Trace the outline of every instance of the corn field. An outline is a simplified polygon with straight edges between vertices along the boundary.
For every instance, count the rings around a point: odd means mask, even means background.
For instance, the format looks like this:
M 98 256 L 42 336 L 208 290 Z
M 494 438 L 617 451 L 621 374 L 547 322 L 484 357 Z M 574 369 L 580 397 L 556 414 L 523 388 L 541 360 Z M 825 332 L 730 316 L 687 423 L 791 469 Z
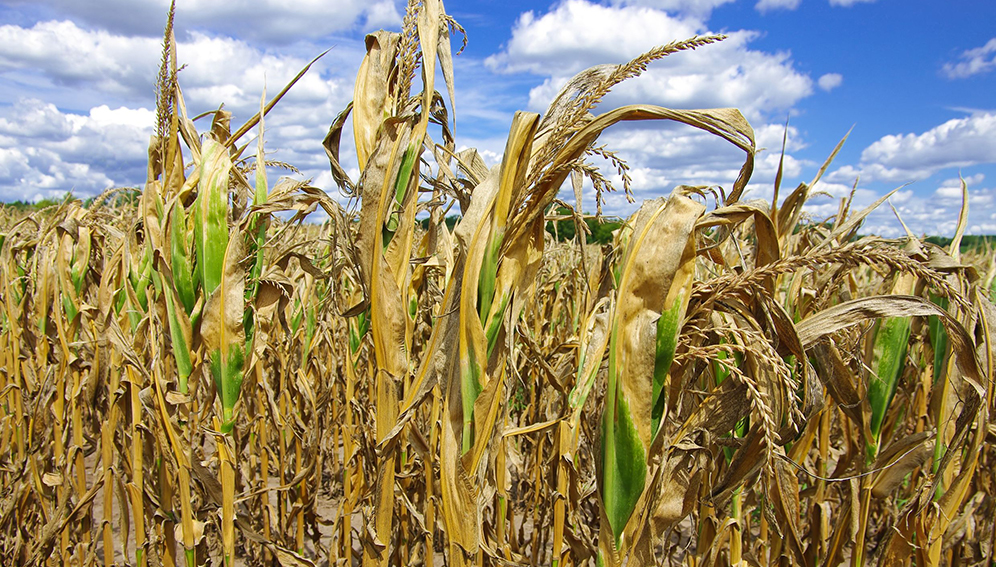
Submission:
M 86 205 L 75 198 L 29 215 L 0 209 L 0 557 L 4 565 L 365 565 L 740 565 L 982 565 L 996 551 L 996 457 L 993 442 L 994 254 L 960 254 L 968 198 L 952 246 L 860 235 L 862 221 L 883 199 L 859 211 L 847 197 L 831 219 L 808 220 L 802 210 L 843 140 L 810 183 L 784 190 L 779 170 L 769 201 L 743 200 L 757 151 L 751 126 L 735 109 L 677 110 L 648 105 L 602 108 L 609 90 L 657 60 L 723 40 L 712 35 L 670 43 L 622 64 L 588 68 L 566 85 L 544 114 L 515 113 L 500 164 L 489 168 L 474 149 L 456 151 L 452 34 L 463 32 L 438 0 L 411 1 L 400 33 L 369 34 L 351 105 L 333 120 L 323 144 L 346 206 L 303 181 L 269 178 L 264 140 L 267 112 L 293 84 L 260 105 L 260 113 L 233 132 L 230 113 L 215 110 L 197 125 L 184 108 L 171 12 L 167 21 L 147 179 L 141 192 L 110 191 Z M 715 134 L 744 152 L 739 175 L 728 188 L 683 186 L 638 207 L 607 247 L 585 244 L 585 219 L 615 182 L 629 188 L 626 162 L 596 141 L 605 129 L 627 121 L 662 121 Z M 360 175 L 352 179 L 338 157 L 348 124 Z M 578 223 L 575 239 L 559 243 L 545 229 L 564 218 Z M 595 188 L 596 203 L 582 202 L 586 186 Z M 325 223 L 305 220 L 318 210 Z

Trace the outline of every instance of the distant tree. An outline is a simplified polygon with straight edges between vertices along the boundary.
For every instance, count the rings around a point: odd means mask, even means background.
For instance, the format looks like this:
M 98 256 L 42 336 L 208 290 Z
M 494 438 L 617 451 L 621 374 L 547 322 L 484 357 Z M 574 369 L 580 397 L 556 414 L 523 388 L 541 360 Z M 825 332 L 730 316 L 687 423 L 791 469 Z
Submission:
M 992 250 L 996 245 L 996 235 L 963 235 L 960 248 L 960 252 L 965 253 L 979 251 Z M 922 240 L 944 248 L 949 246 L 953 239 L 948 237 L 932 236 L 928 236 Z
M 592 244 L 606 244 L 611 242 L 613 237 L 612 233 L 622 225 L 622 220 L 614 217 L 604 217 L 600 220 L 588 216 L 585 220 L 589 232 L 585 243 Z M 546 228 L 547 232 L 562 241 L 574 239 L 576 232 L 575 220 L 569 219 L 565 220 L 553 221 L 548 222 Z M 560 216 L 571 215 L 570 210 L 559 206 L 554 213 Z
M 444 222 L 448 230 L 452 231 L 457 223 L 461 217 L 460 215 L 450 215 L 445 218 Z M 420 226 L 423 230 L 427 230 L 429 226 L 430 219 L 427 217 L 418 221 Z
M 71 193 L 67 193 L 63 198 L 46 198 L 36 201 L 25 201 L 21 200 L 0 204 L 0 206 L 20 212 L 30 213 L 61 204 L 72 198 Z

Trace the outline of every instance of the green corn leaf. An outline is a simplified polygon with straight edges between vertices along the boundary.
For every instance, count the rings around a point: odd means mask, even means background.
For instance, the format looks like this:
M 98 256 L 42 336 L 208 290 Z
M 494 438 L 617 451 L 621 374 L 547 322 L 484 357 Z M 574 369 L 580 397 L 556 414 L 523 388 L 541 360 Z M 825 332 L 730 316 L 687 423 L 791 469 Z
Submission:
M 606 414 L 610 416 L 602 420 L 603 458 L 602 478 L 604 487 L 602 497 L 604 508 L 617 546 L 620 545 L 621 535 L 643 491 L 646 479 L 646 452 L 635 427 L 629 406 L 619 391 L 615 389 L 606 398 Z M 610 368 L 614 363 L 610 350 Z
M 680 326 L 686 304 L 684 300 L 686 295 L 683 291 L 661 315 L 657 322 L 656 346 L 652 396 L 653 401 L 652 418 L 652 431 L 657 432 L 663 415 L 665 399 L 663 394 L 666 378 L 674 358 Z
M 515 203 L 524 185 L 533 142 L 540 118 L 534 113 L 517 112 L 513 118 L 500 171 L 498 192 L 495 197 L 488 236 L 480 271 L 478 290 L 480 320 L 484 326 L 488 358 L 493 351 L 514 291 L 518 288 L 519 281 L 535 253 L 543 244 L 527 234 L 518 234 L 519 241 L 509 241 L 506 234 L 511 217 L 515 212 Z M 538 229 L 542 232 L 542 221 Z
M 64 294 L 62 297 L 63 308 L 66 315 L 66 319 L 69 321 L 73 321 L 78 313 L 79 313 L 77 309 L 69 296 Z
M 175 290 L 167 286 L 164 294 L 166 302 L 172 348 L 178 371 L 178 388 L 181 394 L 188 394 L 188 380 L 193 370 L 190 348 L 192 341 L 191 324 L 186 312 L 177 306 L 177 302 L 174 298 Z
M 234 408 L 240 394 L 243 379 L 244 349 L 243 345 L 232 345 L 226 357 L 219 349 L 211 352 L 211 371 L 222 402 L 222 425 L 221 432 L 230 433 L 234 427 Z
M 188 315 L 192 313 L 196 302 L 196 292 L 193 269 L 190 259 L 192 235 L 189 229 L 186 215 L 183 206 L 177 202 L 172 210 L 171 219 L 171 268 L 174 285 L 181 304 Z
M 355 355 L 359 349 L 363 337 L 369 329 L 369 317 L 366 310 L 354 318 L 350 320 L 349 327 L 349 340 L 351 353 Z M 294 327 L 295 331 L 300 322 L 300 315 L 295 319 Z
M 217 387 L 222 407 L 222 432 L 230 432 L 234 425 L 234 410 L 241 388 L 245 351 L 245 274 L 241 264 L 244 248 L 241 237 L 230 238 L 228 220 L 229 178 L 232 166 L 229 154 L 225 146 L 209 138 L 201 148 L 201 159 L 199 166 L 198 194 L 194 204 L 194 236 L 197 259 L 197 269 L 206 299 L 202 316 L 201 333 L 209 354 L 211 372 Z
M 28 279 L 25 277 L 27 273 L 23 264 L 17 263 L 16 265 L 17 279 L 16 281 L 20 283 L 14 287 L 15 303 L 19 304 L 27 291 L 27 287 Z M 120 311 L 120 306 L 117 310 Z
M 312 307 L 307 310 L 305 322 L 305 335 L 303 353 L 303 361 L 306 361 L 312 348 L 316 332 L 317 325 L 316 312 L 315 308 Z
M 483 390 L 481 382 L 482 370 L 481 365 L 476 356 L 474 349 L 468 349 L 469 360 L 466 365 L 462 365 L 461 372 L 461 400 L 464 419 L 463 418 L 462 453 L 468 453 L 473 446 L 474 438 L 473 420 L 474 412 L 474 405 Z
M 584 337 L 586 341 L 581 343 L 578 353 L 577 374 L 574 387 L 569 396 L 569 405 L 577 416 L 583 407 L 594 385 L 607 345 L 609 336 L 606 329 L 607 325 L 608 315 L 603 309 L 609 305 L 608 298 L 602 298 L 587 316 Z
M 207 139 L 201 149 L 200 174 L 198 184 L 198 192 L 194 207 L 195 244 L 197 257 L 197 268 L 205 296 L 210 296 L 217 288 L 221 281 L 225 255 L 229 240 L 228 209 L 228 194 L 229 178 L 232 165 L 227 148 L 212 139 Z
M 222 406 L 222 432 L 230 432 L 234 424 L 234 409 L 240 393 L 243 377 L 245 353 L 245 336 L 243 324 L 243 315 L 245 310 L 244 289 L 244 270 L 240 264 L 243 251 L 242 238 L 232 238 L 223 258 L 223 273 L 218 285 L 205 304 L 201 332 L 211 360 L 211 372 L 216 384 Z
M 617 303 L 610 332 L 608 380 L 602 423 L 601 453 L 602 461 L 600 485 L 603 505 L 617 550 L 625 547 L 623 540 L 636 504 L 646 488 L 647 465 L 651 444 L 663 415 L 663 387 L 674 356 L 677 338 L 692 283 L 696 251 L 694 239 L 695 224 L 705 208 L 677 190 L 668 199 L 645 203 L 629 222 L 632 228 L 619 279 Z
M 728 351 L 723 350 L 718 353 L 716 357 L 717 360 L 712 362 L 713 371 L 714 373 L 716 386 L 723 384 L 727 378 L 731 375 L 731 371 L 727 368 L 726 364 L 718 362 L 720 359 L 724 361 L 729 360 L 731 356 Z M 734 352 L 734 358 L 738 367 L 741 361 L 741 356 Z M 729 340 L 722 338 L 718 341 L 722 344 L 728 344 Z
M 493 349 L 504 319 L 504 311 L 526 272 L 530 270 L 538 250 L 542 245 L 542 225 L 538 224 L 514 242 L 505 242 L 505 231 L 514 208 L 513 203 L 524 182 L 539 117 L 534 113 L 517 112 L 513 118 L 504 156 L 498 174 L 478 186 L 480 192 L 486 183 L 497 183 L 496 191 L 493 185 L 486 191 L 495 191 L 487 203 L 487 213 L 477 218 L 476 224 L 465 225 L 473 228 L 460 298 L 460 367 L 461 393 L 464 423 L 462 445 L 464 453 L 474 446 L 473 410 L 478 397 L 483 390 L 489 377 L 485 375 L 489 354 Z M 493 301 L 496 296 L 501 298 L 497 307 Z
M 295 298 L 295 303 L 290 322 L 290 328 L 291 334 L 296 334 L 303 320 L 304 310 L 300 298 Z M 350 330 L 351 338 L 353 335 L 353 331 L 351 325 Z
M 504 315 L 511 299 L 511 293 L 509 292 L 503 294 L 496 310 L 493 314 L 485 331 L 485 335 L 487 342 L 487 352 L 489 359 L 496 345 L 500 330 L 504 322 Z
M 140 310 L 144 313 L 148 311 L 148 304 L 147 289 L 151 280 L 152 266 L 152 256 L 150 248 L 147 245 L 143 250 L 142 256 L 138 259 L 137 265 L 132 263 L 129 269 L 129 280 Z M 133 317 L 138 316 L 135 313 Z M 133 324 L 137 322 L 133 320 Z
M 874 460 L 878 452 L 882 427 L 887 411 L 895 394 L 899 379 L 903 371 L 912 325 L 912 317 L 888 317 L 879 320 L 875 326 L 872 337 L 871 361 L 867 396 L 871 409 L 870 431 L 872 438 L 867 448 L 869 459 Z M 897 276 L 891 290 L 892 294 L 908 295 L 912 293 L 917 279 L 910 274 L 904 273 Z
M 947 332 L 937 315 L 928 317 L 928 330 L 931 344 L 933 348 L 933 383 L 936 385 L 946 368 L 948 356 L 948 337 Z M 948 301 L 945 297 L 932 296 L 931 301 L 943 309 L 948 309 Z
M 383 239 L 383 250 L 386 251 L 400 225 L 400 220 L 408 187 L 412 180 L 412 176 L 420 156 L 421 139 L 417 147 L 414 141 L 404 152 L 397 177 L 394 182 L 395 183 L 393 200 L 389 205 L 389 211 L 382 231 Z
M 498 266 L 498 260 L 502 237 L 498 236 L 491 239 L 486 249 L 482 262 L 478 286 L 478 298 L 479 314 L 481 321 L 486 321 L 491 310 L 492 304 L 494 297 Z
M 249 255 L 254 256 L 249 275 L 249 286 L 246 292 L 246 300 L 248 305 L 255 305 L 255 299 L 259 291 L 259 280 L 262 274 L 264 265 L 264 249 L 269 221 L 257 213 L 253 213 L 249 226 L 248 237 Z M 268 195 L 268 184 L 263 143 L 263 135 L 264 129 L 263 112 L 261 107 L 256 162 L 256 178 L 253 205 L 258 207 L 266 202 Z M 244 314 L 243 323 L 247 339 L 247 344 L 251 343 L 254 330 L 255 314 L 254 309 L 247 309 Z
M 874 441 L 878 441 L 885 415 L 895 393 L 899 378 L 903 369 L 911 328 L 911 319 L 907 317 L 894 317 L 881 320 L 876 325 L 871 367 L 873 372 L 869 375 L 868 397 L 872 412 L 870 427 Z

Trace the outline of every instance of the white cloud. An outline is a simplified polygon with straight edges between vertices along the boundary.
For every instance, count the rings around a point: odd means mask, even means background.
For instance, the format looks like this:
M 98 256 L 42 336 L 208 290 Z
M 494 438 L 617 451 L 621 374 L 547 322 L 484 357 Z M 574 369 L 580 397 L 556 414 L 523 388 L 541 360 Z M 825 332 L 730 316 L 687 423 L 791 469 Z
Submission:
M 59 106 L 28 97 L 0 114 L 0 146 L 9 149 L 4 155 L 0 199 L 14 199 L 61 194 L 71 189 L 82 195 L 95 194 L 113 185 L 140 185 L 144 182 L 148 140 L 154 120 L 153 87 L 161 53 L 158 38 L 117 36 L 105 31 L 84 29 L 74 22 L 43 22 L 29 28 L 0 26 L 0 73 L 31 76 L 36 84 L 49 84 L 44 90 L 60 97 Z M 307 64 L 306 58 L 258 48 L 244 41 L 192 32 L 177 45 L 178 59 L 187 66 L 179 73 L 189 117 L 222 106 L 233 113 L 233 129 L 257 112 L 264 87 L 270 98 Z M 356 45 L 347 45 L 328 54 L 303 77 L 268 116 L 267 148 L 275 148 L 272 158 L 298 166 L 307 177 L 317 177 L 329 167 L 320 144 L 332 120 L 352 97 L 352 75 L 361 53 Z M 122 109 L 88 102 L 94 99 L 117 100 Z M 200 130 L 208 129 L 207 119 L 197 124 Z
M 797 9 L 801 2 L 801 0 L 759 0 L 755 6 L 755 9 L 762 13 L 765 13 L 771 10 L 783 9 L 786 10 L 793 10 Z
M 984 46 L 964 51 L 959 57 L 957 63 L 948 62 L 943 67 L 943 73 L 949 78 L 953 79 L 970 77 L 974 75 L 986 73 L 996 68 L 996 38 L 992 38 Z
M 655 9 L 627 6 L 615 8 L 591 3 L 585 0 L 566 0 L 544 15 L 529 12 L 521 16 L 504 51 L 487 59 L 486 64 L 499 73 L 528 72 L 548 77 L 530 92 L 530 108 L 542 111 L 572 75 L 592 65 L 624 62 L 656 46 L 675 40 L 708 33 L 704 23 L 692 17 L 677 18 Z M 738 107 L 754 122 L 771 112 L 782 113 L 812 92 L 813 82 L 809 77 L 795 70 L 789 52 L 769 53 L 750 49 L 748 45 L 758 34 L 748 31 L 731 31 L 725 41 L 690 51 L 674 54 L 652 64 L 642 76 L 617 87 L 612 103 L 645 102 L 675 107 Z
M 94 195 L 110 187 L 140 184 L 144 179 L 148 143 L 153 130 L 154 112 L 146 109 L 95 107 L 86 115 L 63 113 L 53 105 L 36 99 L 22 99 L 0 116 L 0 200 L 33 199 L 60 196 L 71 190 L 80 195 Z
M 862 152 L 861 161 L 868 164 L 877 164 L 900 171 L 930 171 L 935 172 L 948 167 L 963 167 L 985 163 L 996 163 L 996 113 L 982 113 L 951 120 L 921 134 L 888 135 L 870 145 Z
M 823 91 L 829 92 L 842 84 L 843 78 L 841 74 L 835 73 L 828 73 L 819 77 L 818 81 L 818 85 Z
M 0 26 L 0 72 L 15 70 L 40 74 L 58 87 L 85 87 L 132 101 L 145 101 L 150 97 L 160 64 L 161 48 L 159 39 L 113 35 L 103 30 L 87 30 L 70 21 L 37 23 L 34 27 Z M 180 81 L 187 97 L 198 103 L 200 95 L 204 96 L 203 102 L 212 106 L 224 102 L 230 105 L 251 104 L 258 107 L 258 98 L 265 84 L 278 89 L 293 77 L 307 62 L 305 58 L 263 51 L 241 40 L 192 32 L 187 40 L 177 42 L 178 61 L 186 66 L 180 73 Z M 322 70 L 330 68 L 331 61 L 344 55 L 341 50 L 325 56 L 329 61 L 320 63 L 298 83 L 288 96 L 300 100 L 307 98 L 313 101 L 326 98 L 328 85 L 320 77 Z
M 931 176 L 937 170 L 927 167 L 911 167 L 907 168 L 887 167 L 880 163 L 863 163 L 859 166 L 845 165 L 832 172 L 827 176 L 828 180 L 838 182 L 852 182 L 859 178 L 863 181 L 874 181 L 898 184 L 924 179 Z
M 8 25 L 0 26 L 0 72 L 27 70 L 45 73 L 56 85 L 73 87 L 86 84 L 108 93 L 119 95 L 132 94 L 138 89 L 149 90 L 154 81 L 161 52 L 160 42 L 155 39 L 117 36 L 104 31 L 87 31 L 70 21 L 49 21 L 38 23 L 30 28 Z
M 618 85 L 602 104 L 603 109 L 634 103 L 647 103 L 676 108 L 705 108 L 732 107 L 740 109 L 755 128 L 757 145 L 767 149 L 758 155 L 749 191 L 755 196 L 769 199 L 779 162 L 785 116 L 802 99 L 813 93 L 814 80 L 795 69 L 789 52 L 763 52 L 750 47 L 759 34 L 750 30 L 726 31 L 727 40 L 653 62 L 641 76 Z M 503 51 L 485 60 L 488 67 L 499 73 L 530 73 L 544 78 L 529 94 L 529 108 L 542 113 L 560 89 L 576 73 L 592 65 L 624 62 L 654 47 L 671 41 L 711 33 L 705 23 L 692 13 L 674 15 L 661 10 L 660 2 L 650 6 L 618 2 L 608 6 L 583 0 L 563 0 L 546 13 L 527 12 L 519 18 Z M 665 194 L 678 184 L 732 186 L 744 160 L 743 152 L 721 139 L 691 127 L 663 122 L 616 125 L 599 139 L 631 165 L 636 201 Z M 804 166 L 811 166 L 791 154 L 804 147 L 800 133 L 792 126 L 784 166 L 786 179 L 800 175 Z M 626 215 L 634 209 L 620 194 L 607 199 L 605 213 Z M 594 198 L 586 193 L 585 208 L 591 208 Z M 615 172 L 608 166 L 604 172 L 609 177 Z
M 961 183 L 963 179 L 970 193 L 974 190 L 984 181 L 985 177 L 984 173 L 978 173 L 961 179 L 956 177 L 944 180 L 940 183 L 938 188 L 935 192 L 935 196 L 947 198 L 953 198 L 962 199 L 962 194 Z
M 567 0 L 557 5 L 551 12 L 539 16 L 531 11 L 521 14 L 512 31 L 512 36 L 504 51 L 487 59 L 486 64 L 495 71 L 508 73 L 523 72 L 544 75 L 555 69 L 560 76 L 569 76 L 589 66 L 600 63 L 617 63 L 625 61 L 653 47 L 702 33 L 705 24 L 694 18 L 677 18 L 655 8 L 634 6 L 611 7 L 580 0 Z
M 952 185 L 945 181 L 930 195 L 922 196 L 914 194 L 905 201 L 898 203 L 893 197 L 893 203 L 899 214 L 914 233 L 930 235 L 952 236 L 955 230 L 962 205 L 962 196 L 960 184 L 956 179 L 956 185 Z M 969 203 L 967 233 L 972 234 L 990 234 L 996 231 L 996 218 L 992 216 L 993 205 L 996 198 L 996 189 L 969 185 Z M 882 218 L 881 224 L 886 224 Z
M 388 28 L 399 29 L 402 19 L 395 2 L 388 0 L 373 3 L 366 11 L 366 16 L 363 28 L 367 32 L 375 30 L 379 28 Z M 326 1 L 325 5 L 329 5 Z
M 286 44 L 301 40 L 312 40 L 324 38 L 334 33 L 354 28 L 362 20 L 368 26 L 399 26 L 400 20 L 395 1 L 388 0 L 373 3 L 366 0 L 296 0 L 291 8 L 284 0 L 182 0 L 177 2 L 175 21 L 179 39 L 183 39 L 181 30 L 200 29 L 273 44 Z M 139 35 L 154 38 L 161 38 L 170 0 L 13 0 L 8 0 L 10 4 L 49 6 L 62 13 L 101 29 L 127 36 Z M 374 27 L 359 31 L 373 31 Z
M 861 230 L 862 234 L 874 234 L 889 238 L 905 236 L 905 232 L 889 204 L 893 207 L 912 232 L 917 236 L 927 235 L 952 236 L 956 228 L 962 204 L 961 182 L 957 177 L 936 182 L 932 191 L 913 185 L 898 191 L 868 216 Z M 969 194 L 969 212 L 967 234 L 990 234 L 996 232 L 996 215 L 992 212 L 996 203 L 996 188 L 982 186 L 986 178 L 982 172 L 965 176 Z M 816 187 L 817 193 L 828 193 L 829 199 L 825 196 L 813 196 L 805 207 L 805 211 L 815 220 L 824 220 L 836 215 L 840 199 L 850 194 L 854 179 L 845 182 L 821 181 Z M 882 196 L 884 191 L 869 188 L 866 179 L 862 177 L 851 206 L 851 212 L 863 209 Z
M 828 180 L 838 182 L 849 182 L 859 177 L 864 181 L 878 181 L 892 183 L 902 183 L 925 179 L 945 169 L 996 163 L 996 113 L 980 112 L 966 117 L 950 120 L 921 134 L 910 133 L 884 136 L 864 149 L 858 166 L 848 165 L 840 167 L 828 175 Z
M 118 170 L 99 160 L 113 160 L 115 149 L 106 149 L 107 155 L 76 156 L 78 148 L 93 148 L 96 128 L 128 137 L 140 129 L 151 127 L 153 119 L 128 110 L 136 108 L 154 108 L 154 83 L 161 57 L 160 39 L 118 36 L 102 30 L 88 30 L 71 21 L 40 23 L 29 28 L 0 26 L 0 74 L 28 77 L 58 98 L 58 105 L 35 100 L 18 102 L 0 118 L 0 132 L 21 155 L 7 154 L 6 163 L 27 165 L 35 172 L 53 168 L 64 173 L 37 177 L 13 177 L 14 172 L 26 173 L 14 167 L 1 182 L 9 193 L 18 184 L 27 191 L 34 187 L 59 186 L 61 192 L 74 188 L 83 195 L 99 192 L 111 185 L 144 183 L 148 132 L 138 136 L 138 144 L 121 150 L 123 166 Z M 190 117 L 222 106 L 233 113 L 233 129 L 257 112 L 264 87 L 271 98 L 308 62 L 308 58 L 261 48 L 242 40 L 193 32 L 177 43 L 178 58 L 185 66 L 179 77 Z M 277 149 L 272 158 L 294 164 L 309 177 L 319 176 L 329 166 L 320 145 L 330 123 L 352 96 L 352 74 L 361 57 L 361 44 L 357 40 L 332 50 L 303 77 L 268 116 L 267 147 Z M 126 108 L 113 110 L 92 101 L 109 99 Z M 61 167 L 57 164 L 89 164 L 89 169 Z M 209 122 L 201 121 L 197 128 L 206 130 Z M 138 162 L 129 161 L 134 154 Z

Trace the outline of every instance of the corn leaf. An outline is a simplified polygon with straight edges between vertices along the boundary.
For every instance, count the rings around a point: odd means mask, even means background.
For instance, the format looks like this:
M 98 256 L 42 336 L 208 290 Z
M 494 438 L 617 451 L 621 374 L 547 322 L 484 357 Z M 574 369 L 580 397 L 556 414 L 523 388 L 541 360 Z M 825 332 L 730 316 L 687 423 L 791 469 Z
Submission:
M 225 267 L 225 258 L 229 242 L 228 204 L 229 200 L 229 176 L 232 166 L 228 151 L 222 144 L 212 139 L 207 139 L 202 147 L 201 160 L 198 165 L 199 171 L 198 193 L 194 205 L 194 217 L 193 221 L 199 280 L 203 288 L 205 297 L 210 297 L 221 283 Z
M 610 333 L 608 386 L 602 419 L 601 480 L 599 486 L 606 515 L 616 550 L 602 550 L 609 557 L 625 549 L 622 535 L 646 486 L 648 452 L 654 432 L 653 411 L 656 376 L 658 335 L 677 336 L 686 296 L 688 274 L 695 255 L 692 234 L 704 207 L 676 191 L 664 202 L 649 202 L 633 218 L 634 231 L 625 258 L 619 290 L 619 297 Z M 657 323 L 662 311 L 672 311 L 676 314 L 667 318 L 663 331 L 658 331 Z M 666 340 L 662 346 L 661 359 L 665 362 L 672 343 Z
M 231 238 L 222 261 L 222 270 L 218 284 L 205 303 L 203 318 L 200 331 L 210 358 L 210 369 L 216 385 L 222 408 L 222 431 L 228 433 L 234 427 L 235 409 L 241 390 L 246 352 L 246 341 L 243 320 L 245 309 L 245 271 L 241 264 L 244 248 L 241 238 Z

